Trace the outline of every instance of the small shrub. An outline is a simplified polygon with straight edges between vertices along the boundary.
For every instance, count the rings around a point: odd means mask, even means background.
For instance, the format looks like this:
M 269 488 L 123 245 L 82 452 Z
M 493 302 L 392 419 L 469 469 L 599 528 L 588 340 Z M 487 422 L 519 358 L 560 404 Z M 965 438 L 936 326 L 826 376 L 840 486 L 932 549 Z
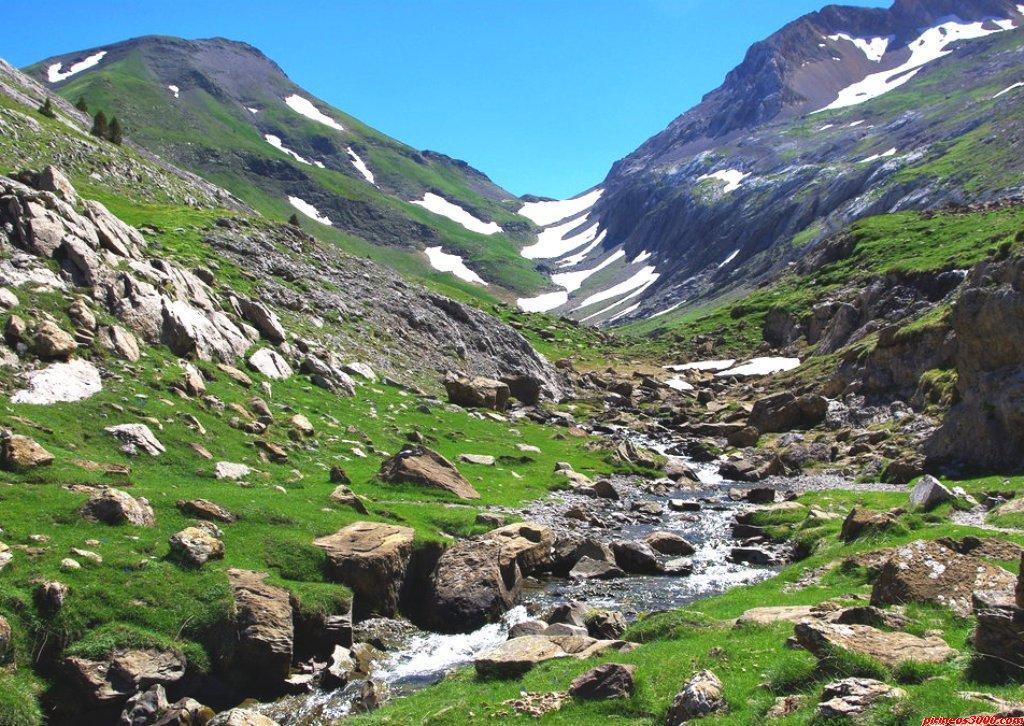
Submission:
M 56 118 L 56 113 L 53 107 L 51 99 L 48 96 L 43 103 L 39 108 L 38 111 L 40 114 L 49 118 Z

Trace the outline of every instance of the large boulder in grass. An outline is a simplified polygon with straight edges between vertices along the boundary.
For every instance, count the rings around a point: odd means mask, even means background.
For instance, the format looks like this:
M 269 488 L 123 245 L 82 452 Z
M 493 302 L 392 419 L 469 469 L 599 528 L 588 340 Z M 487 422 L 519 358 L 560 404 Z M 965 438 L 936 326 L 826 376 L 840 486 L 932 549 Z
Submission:
M 847 678 L 826 685 L 822 693 L 818 708 L 819 715 L 824 718 L 846 720 L 861 715 L 881 699 L 903 698 L 907 694 L 903 690 L 874 679 L 864 678 Z
M 997 593 L 1002 595 L 989 595 L 990 599 L 1012 602 L 1017 577 L 1004 569 L 990 564 L 979 558 L 960 554 L 935 541 L 917 540 L 897 549 L 882 567 L 872 589 L 871 604 L 877 607 L 914 602 L 947 606 L 960 616 L 968 616 L 973 610 L 973 598 L 976 592 Z
M 463 499 L 479 499 L 480 495 L 451 462 L 436 452 L 422 446 L 416 446 L 405 449 L 382 463 L 379 475 L 382 481 L 396 483 L 409 483 L 441 489 L 450 492 Z
M 1003 606 L 979 609 L 977 613 L 977 625 L 971 637 L 975 663 L 982 665 L 987 672 L 1001 677 L 1019 680 L 1024 676 L 1024 608 Z
M 484 408 L 502 411 L 507 408 L 510 391 L 509 386 L 503 382 L 478 376 L 473 378 L 457 377 L 449 377 L 443 382 L 450 402 L 460 406 L 472 408 Z
M 231 568 L 227 572 L 234 600 L 233 615 L 236 643 L 233 660 L 234 670 L 250 682 L 273 690 L 281 685 L 290 673 L 294 642 L 293 613 L 289 593 L 284 589 L 269 585 L 265 581 L 267 574 Z
M 794 629 L 798 643 L 821 660 L 827 661 L 837 649 L 865 655 L 889 667 L 894 667 L 905 661 L 925 663 L 943 663 L 958 653 L 939 637 L 920 638 L 909 633 L 884 631 L 867 625 L 853 624 L 842 624 L 808 619 L 796 623 Z
M 188 527 L 172 535 L 169 541 L 171 553 L 181 561 L 189 565 L 197 567 L 201 566 L 211 559 L 222 559 L 224 555 L 224 546 L 221 540 L 213 532 L 214 528 L 208 525 L 204 527 Z
M 111 525 L 128 524 L 138 526 L 152 526 L 156 523 L 153 508 L 145 498 L 136 498 L 119 489 L 111 488 L 104 488 L 93 494 L 81 508 L 82 515 L 87 519 Z
M 399 594 L 412 551 L 414 532 L 412 528 L 373 522 L 354 522 L 334 534 L 314 540 L 314 544 L 326 551 L 331 577 L 354 591 L 353 611 L 356 619 L 360 620 L 375 614 L 390 617 L 397 611 Z
M 74 338 L 55 324 L 49 321 L 44 321 L 35 328 L 33 343 L 33 352 L 42 360 L 47 361 L 60 360 L 65 361 L 69 359 L 78 347 Z
M 917 483 L 912 490 L 910 496 L 910 504 L 912 508 L 921 510 L 928 511 L 948 501 L 952 501 L 955 497 L 953 493 L 933 476 L 925 474 Z
M 28 437 L 15 434 L 5 430 L 0 435 L 0 465 L 4 469 L 10 471 L 18 471 L 52 464 L 55 457 L 34 440 Z
M 286 332 L 275 312 L 260 302 L 241 298 L 237 300 L 239 310 L 243 318 L 254 326 L 264 338 L 276 345 L 286 341 Z
M 847 543 L 867 535 L 878 534 L 894 528 L 897 524 L 897 518 L 893 513 L 875 511 L 859 507 L 854 507 L 847 516 L 843 523 L 840 533 L 840 539 Z
M 635 678 L 636 666 L 613 663 L 606 663 L 591 669 L 573 680 L 569 688 L 569 695 L 578 700 L 604 700 L 626 698 L 630 697 L 635 689 Z
M 495 647 L 476 656 L 474 663 L 477 674 L 484 678 L 519 678 L 539 663 L 556 658 L 571 657 L 583 659 L 609 652 L 629 652 L 636 648 L 636 644 L 620 640 L 601 640 L 579 635 L 527 635 L 507 640 Z
M 556 540 L 553 531 L 545 525 L 529 522 L 519 522 L 493 529 L 480 538 L 493 541 L 501 546 L 503 559 L 514 559 L 524 575 L 529 575 L 539 569 L 550 566 L 552 561 L 552 549 Z
M 707 715 L 725 710 L 726 704 L 723 693 L 724 687 L 719 678 L 711 670 L 702 670 L 691 677 L 684 685 L 674 699 L 666 717 L 666 726 L 676 726 Z

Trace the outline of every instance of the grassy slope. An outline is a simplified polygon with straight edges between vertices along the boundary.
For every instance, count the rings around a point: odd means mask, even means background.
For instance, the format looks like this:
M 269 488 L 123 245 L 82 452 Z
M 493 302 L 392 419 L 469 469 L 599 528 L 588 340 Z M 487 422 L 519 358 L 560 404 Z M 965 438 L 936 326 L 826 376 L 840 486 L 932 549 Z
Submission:
M 294 211 L 282 194 L 269 190 L 237 163 L 237 152 L 285 163 L 310 178 L 328 194 L 372 204 L 381 214 L 402 216 L 436 229 L 446 250 L 459 253 L 487 279 L 519 293 L 535 292 L 547 282 L 518 251 L 524 240 L 502 235 L 488 236 L 470 232 L 457 223 L 389 195 L 365 182 L 354 170 L 339 171 L 301 164 L 265 142 L 244 109 L 228 106 L 199 88 L 187 91 L 177 100 L 153 79 L 139 54 L 80 75 L 61 88 L 60 94 L 73 101 L 84 96 L 90 107 L 121 116 L 128 136 L 171 159 L 187 148 L 195 171 L 231 191 L 270 218 L 287 219 Z M 416 152 L 336 110 L 346 129 L 344 143 L 355 143 L 380 182 L 408 193 L 407 199 L 419 198 L 425 190 L 434 189 L 471 209 L 476 209 L 503 226 L 524 222 L 512 212 L 511 205 L 488 200 L 470 188 L 465 178 L 453 167 L 433 162 L 421 163 L 413 158 Z M 488 292 L 435 272 L 420 253 L 406 249 L 383 248 L 304 218 L 304 226 L 319 237 L 334 242 L 346 251 L 394 266 L 407 274 L 466 293 L 472 286 L 472 297 L 490 299 Z M 293 137 L 313 139 L 324 136 L 324 127 L 282 107 L 279 99 L 267 99 L 259 122 L 284 129 Z
M 957 696 L 958 691 L 981 690 L 1014 700 L 1020 696 L 1019 685 L 989 683 L 969 671 L 969 659 L 963 655 L 942 666 L 901 666 L 892 670 L 870 660 L 839 655 L 830 672 L 822 671 L 807 652 L 785 648 L 785 640 L 794 633 L 791 625 L 733 628 L 728 621 L 750 608 L 768 605 L 810 605 L 834 598 L 857 605 L 871 592 L 866 572 L 855 568 L 835 568 L 815 585 L 787 589 L 805 573 L 856 553 L 901 544 L 917 539 L 986 534 L 976 529 L 948 524 L 949 505 L 928 515 L 904 514 L 896 532 L 845 544 L 838 542 L 839 520 L 808 530 L 800 517 L 782 516 L 763 517 L 759 524 L 772 525 L 777 533 L 817 541 L 817 549 L 809 559 L 786 568 L 775 578 L 676 610 L 641 618 L 625 636 L 644 644 L 636 651 L 582 662 L 571 659 L 549 662 L 534 669 L 520 681 L 478 680 L 468 668 L 434 687 L 394 703 L 360 720 L 367 723 L 440 724 L 484 723 L 507 708 L 501 704 L 521 693 L 565 690 L 574 677 L 600 662 L 635 663 L 639 688 L 632 699 L 606 702 L 569 702 L 561 711 L 547 715 L 541 722 L 556 724 L 599 723 L 661 724 L 673 696 L 696 669 L 710 668 L 723 680 L 729 713 L 700 720 L 710 724 L 760 724 L 776 696 L 800 693 L 809 699 L 795 715 L 777 723 L 800 724 L 811 722 L 822 685 L 845 675 L 874 677 L 898 684 L 908 692 L 908 698 L 876 708 L 867 724 L 910 724 L 930 715 L 956 716 L 992 710 Z M 906 630 L 917 635 L 936 628 L 954 648 L 966 653 L 974 618 L 958 618 L 941 608 L 911 604 L 906 612 L 912 623 Z M 880 509 L 906 505 L 906 495 L 898 493 L 857 493 L 834 490 L 804 495 L 799 501 L 844 515 L 855 504 Z M 982 492 L 993 487 L 992 479 L 961 482 L 970 492 Z M 1024 489 L 1024 476 L 1008 482 L 998 481 L 999 488 Z M 1024 531 L 1005 537 L 1024 544 Z M 1015 571 L 1016 563 L 996 563 Z
M 0 407 L 0 424 L 36 439 L 58 457 L 53 466 L 25 474 L 0 473 L 0 531 L 16 557 L 0 576 L 0 613 L 13 623 L 19 672 L 0 679 L 0 724 L 39 723 L 33 694 L 47 685 L 27 669 L 45 643 L 92 655 L 124 643 L 160 643 L 181 646 L 197 669 L 208 667 L 210 644 L 227 623 L 229 596 L 224 569 L 238 566 L 270 572 L 271 581 L 290 590 L 304 609 L 333 612 L 347 607 L 348 590 L 325 580 L 323 554 L 311 545 L 313 539 L 366 516 L 330 503 L 329 466 L 342 464 L 352 478 L 354 491 L 367 499 L 371 518 L 413 525 L 420 541 L 448 539 L 478 531 L 474 515 L 488 505 L 513 505 L 540 496 L 561 484 L 553 476 L 554 462 L 568 460 L 579 470 L 595 474 L 612 470 L 607 455 L 583 440 L 526 421 L 513 425 L 436 405 L 426 414 L 415 407 L 418 400 L 391 386 L 363 385 L 353 399 L 334 396 L 299 378 L 273 383 L 271 396 L 259 387 L 243 388 L 209 365 L 203 365 L 211 377 L 208 393 L 246 408 L 254 395 L 268 399 L 277 419 L 264 438 L 289 446 L 288 420 L 294 411 L 307 415 L 318 431 L 314 441 L 292 446 L 287 464 L 261 462 L 249 436 L 229 425 L 232 410 L 220 415 L 196 401 L 175 397 L 168 389 L 181 375 L 177 362 L 164 348 L 149 348 L 140 363 L 128 365 L 109 359 L 96 347 L 79 350 L 112 370 L 102 393 L 80 403 L 43 406 L 5 404 Z M 130 198 L 130 186 L 112 193 L 109 185 L 88 180 L 93 160 L 70 168 L 84 198 L 99 198 L 127 222 L 159 230 L 146 234 L 151 248 L 188 266 L 202 264 L 218 270 L 219 284 L 244 292 L 251 284 L 244 272 L 202 244 L 206 232 L 225 211 L 193 209 L 142 188 L 145 198 Z M 435 448 L 453 460 L 462 452 L 509 456 L 494 468 L 458 464 L 483 497 L 467 505 L 433 490 L 380 484 L 374 476 L 386 452 L 397 452 L 409 431 L 419 430 Z M 168 559 L 168 537 L 188 523 L 175 506 L 181 498 L 208 498 L 240 515 L 239 522 L 223 525 L 226 559 L 188 571 Z M 154 528 L 114 527 L 86 522 L 76 512 L 87 496 L 64 488 L 72 484 L 109 484 L 150 499 L 158 521 Z M 42 131 L 16 141 L 0 138 L 0 171 L 45 163 L 68 148 L 66 125 L 36 116 Z M 160 457 L 127 457 L 102 429 L 112 424 L 146 420 L 169 451 Z M 20 315 L 48 314 L 70 329 L 66 315 L 71 293 L 18 291 Z M 35 581 L 56 578 L 69 584 L 72 593 L 58 618 L 43 617 L 31 602 Z M 246 463 L 258 471 L 245 485 L 215 479 L 211 472 L 217 459 Z M 62 573 L 60 563 L 73 546 L 96 551 L 104 563 Z M 82 467 L 85 461 L 131 466 L 130 475 L 111 475 Z M 97 154 L 119 162 L 135 155 L 128 149 L 102 146 Z M 535 444 L 542 452 L 524 460 L 515 443 Z M 188 427 L 187 416 L 194 416 L 206 430 L 201 434 Z M 210 462 L 191 449 L 195 442 L 215 456 Z M 0 381 L 10 391 L 11 373 L 5 372 Z M 353 452 L 356 445 L 368 455 L 364 459 Z

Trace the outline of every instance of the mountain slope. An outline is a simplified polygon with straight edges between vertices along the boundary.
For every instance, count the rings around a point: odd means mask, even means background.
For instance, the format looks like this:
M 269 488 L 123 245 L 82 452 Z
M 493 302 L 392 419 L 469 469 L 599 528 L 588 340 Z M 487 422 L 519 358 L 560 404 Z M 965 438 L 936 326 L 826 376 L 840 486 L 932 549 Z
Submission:
M 555 310 L 589 322 L 624 322 L 658 318 L 667 324 L 688 310 L 724 296 L 736 297 L 778 274 L 820 244 L 828 235 L 867 215 L 1018 196 L 1022 190 L 1021 62 L 1024 55 L 1021 7 L 1004 1 L 958 2 L 901 0 L 888 10 L 831 6 L 797 20 L 754 47 L 721 86 L 611 169 L 588 209 L 569 221 L 555 223 L 566 230 L 564 246 L 553 245 L 549 264 L 559 273 L 554 282 L 568 288 L 569 296 L 520 301 L 529 308 Z
M 133 141 L 226 188 L 262 212 L 283 219 L 298 211 L 305 226 L 355 252 L 369 255 L 418 276 L 436 275 L 422 250 L 432 248 L 433 269 L 455 268 L 456 275 L 481 287 L 484 281 L 518 292 L 538 288 L 544 280 L 516 251 L 531 238 L 531 225 L 511 212 L 517 205 L 513 196 L 464 163 L 434 152 L 419 152 L 390 138 L 326 104 L 292 82 L 276 64 L 250 45 L 222 39 L 189 41 L 175 38 L 150 36 L 46 59 L 26 70 L 72 102 L 83 96 L 90 108 L 118 116 Z M 455 280 L 464 291 L 475 287 Z

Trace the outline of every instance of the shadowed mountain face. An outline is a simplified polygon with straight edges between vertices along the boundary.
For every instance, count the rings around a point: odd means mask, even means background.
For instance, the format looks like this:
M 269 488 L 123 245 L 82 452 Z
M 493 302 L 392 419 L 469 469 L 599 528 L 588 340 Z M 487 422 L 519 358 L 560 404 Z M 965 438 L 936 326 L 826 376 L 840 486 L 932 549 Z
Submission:
M 131 140 L 227 188 L 265 214 L 285 218 L 297 212 L 307 225 L 315 221 L 380 247 L 404 250 L 422 269 L 431 270 L 420 251 L 435 246 L 458 256 L 486 281 L 513 290 L 531 290 L 543 284 L 543 279 L 517 251 L 530 237 L 530 225 L 513 213 L 519 201 L 467 164 L 436 152 L 418 151 L 383 134 L 327 104 L 291 81 L 277 64 L 251 45 L 218 38 L 196 41 L 150 36 L 46 59 L 26 70 L 72 102 L 83 96 L 91 109 L 118 116 Z
M 665 320 L 725 294 L 735 294 L 777 275 L 832 233 L 865 215 L 1013 196 L 1021 192 L 1021 97 L 1012 86 L 1022 80 L 1022 7 L 1007 0 L 899 0 L 889 10 L 831 6 L 798 19 L 752 47 L 719 88 L 611 168 L 599 199 L 578 222 L 602 240 L 582 256 L 582 244 L 549 259 L 550 268 L 566 275 L 603 268 L 573 290 L 558 311 L 589 322 L 618 324 L 665 314 Z

